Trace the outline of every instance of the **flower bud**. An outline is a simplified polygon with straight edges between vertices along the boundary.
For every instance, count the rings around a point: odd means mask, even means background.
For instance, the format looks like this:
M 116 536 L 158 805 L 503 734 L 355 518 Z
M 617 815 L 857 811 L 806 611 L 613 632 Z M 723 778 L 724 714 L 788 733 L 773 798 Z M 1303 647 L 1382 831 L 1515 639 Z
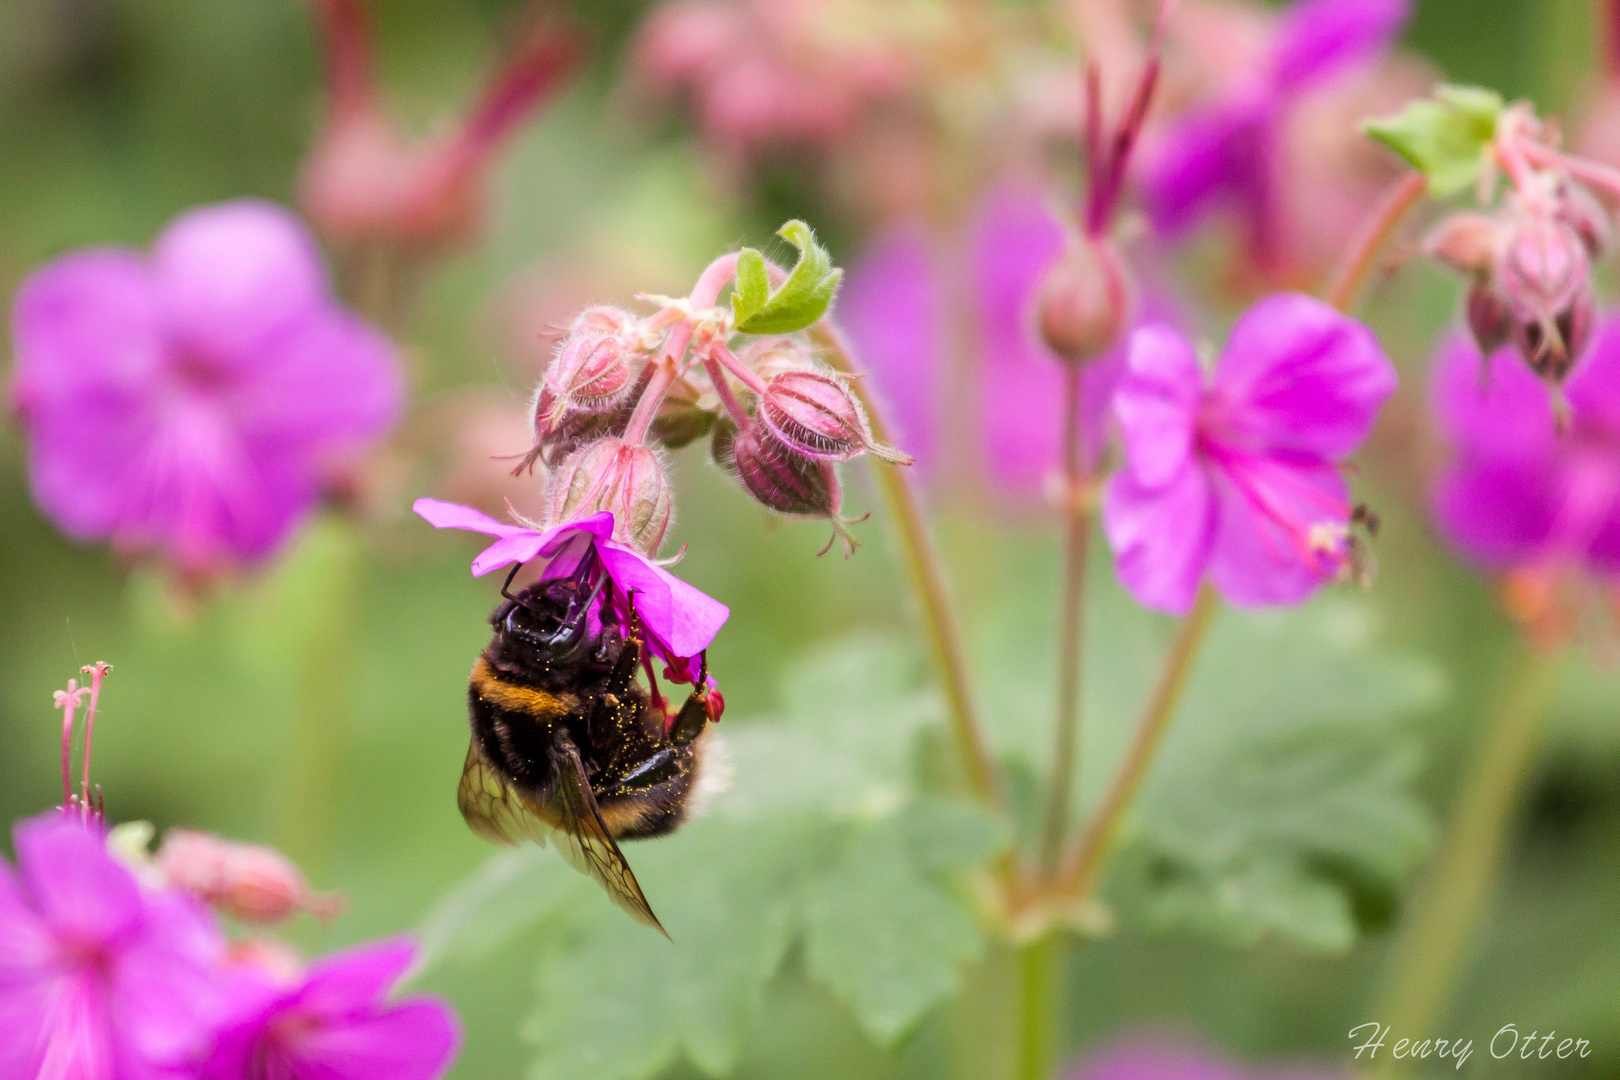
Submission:
M 680 449 L 710 433 L 716 418 L 714 408 L 705 407 L 702 400 L 702 390 L 689 376 L 676 379 L 669 389 L 650 427 L 651 435 L 669 449 Z
M 1532 211 L 1518 214 L 1511 227 L 1497 271 L 1499 287 L 1520 321 L 1544 321 L 1554 319 L 1571 305 L 1579 294 L 1591 289 L 1591 268 L 1585 245 L 1568 223 L 1548 213 Z
M 840 516 L 842 495 L 840 482 L 832 461 L 806 456 L 780 443 L 756 417 L 740 432 L 728 418 L 722 418 L 716 425 L 710 449 L 716 461 L 734 476 L 754 501 L 777 513 L 825 518 L 833 524 L 834 534 L 823 554 L 837 538 L 845 540 L 847 556 L 856 546 Z
M 898 464 L 910 464 L 911 458 L 874 440 L 864 411 L 843 380 L 832 373 L 810 368 L 784 370 L 770 377 L 760 397 L 756 416 L 784 447 L 806 457 L 830 461 L 845 461 L 867 451 Z
M 1047 347 L 1062 360 L 1075 363 L 1085 362 L 1110 350 L 1121 338 L 1129 321 L 1132 295 L 1128 274 L 1110 242 L 1084 237 L 1072 239 L 1056 262 L 1046 271 L 1039 294 L 1036 325 Z
M 1477 212 L 1459 212 L 1448 216 L 1431 231 L 1424 243 L 1426 254 L 1454 270 L 1464 274 L 1483 275 L 1490 273 L 1497 261 L 1501 238 L 1500 225 L 1491 217 Z
M 1570 226 L 1581 240 L 1590 258 L 1595 261 L 1603 258 L 1610 250 L 1612 239 L 1612 223 L 1607 209 L 1584 187 L 1572 183 L 1566 185 L 1561 194 L 1559 205 L 1559 217 Z
M 614 514 L 613 539 L 651 556 L 660 546 L 673 514 L 672 491 L 661 460 L 653 449 L 612 435 L 587 444 L 574 451 L 551 476 L 547 491 L 547 524 L 553 526 L 581 519 L 606 509 Z
M 1513 334 L 1514 342 L 1521 354 L 1539 376 L 1553 383 L 1562 383 L 1570 373 L 1590 339 L 1595 313 L 1595 301 L 1591 290 L 1576 295 L 1576 299 L 1552 320 L 1520 321 L 1514 323 Z
M 534 403 L 534 422 L 537 435 L 554 430 L 571 413 L 612 413 L 625 401 L 645 365 L 635 330 L 638 321 L 633 314 L 613 307 L 601 306 L 587 309 L 577 317 L 540 383 Z
M 1469 328 L 1482 355 L 1489 356 L 1509 341 L 1513 334 L 1514 317 L 1506 301 L 1487 280 L 1480 280 L 1471 287 L 1466 300 L 1466 316 Z
M 279 922 L 302 911 L 324 918 L 337 914 L 343 906 L 340 897 L 313 893 L 298 868 L 282 854 L 268 847 L 236 843 L 205 833 L 174 829 L 167 832 L 156 858 L 157 866 L 171 885 L 192 893 L 221 912 L 244 922 L 263 924 Z

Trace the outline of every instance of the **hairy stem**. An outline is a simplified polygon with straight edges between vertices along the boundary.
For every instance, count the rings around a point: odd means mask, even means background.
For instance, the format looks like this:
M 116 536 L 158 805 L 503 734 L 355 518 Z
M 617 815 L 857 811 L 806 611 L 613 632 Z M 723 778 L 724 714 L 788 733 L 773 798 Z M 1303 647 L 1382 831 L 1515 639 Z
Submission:
M 1049 874 L 1057 865 L 1068 824 L 1068 814 L 1078 768 L 1083 658 L 1083 627 L 1090 517 L 1084 494 L 1088 478 L 1082 447 L 1082 364 L 1064 364 L 1065 414 L 1063 436 L 1065 544 L 1064 584 L 1059 617 L 1059 669 L 1055 734 L 1049 797 L 1039 850 L 1043 870 Z
M 1047 934 L 1020 947 L 1016 953 L 1018 984 L 1018 1025 L 1014 1033 L 1015 1045 L 1014 1080 L 1046 1080 L 1051 1070 L 1054 996 L 1053 989 L 1055 951 L 1059 945 L 1058 937 Z
M 1362 226 L 1333 276 L 1324 298 L 1337 309 L 1345 313 L 1352 307 L 1376 262 L 1377 255 L 1408 213 L 1422 200 L 1428 189 L 1427 177 L 1415 170 L 1409 172 L 1395 183 Z
M 959 625 L 948 592 L 941 562 L 925 523 L 916 492 L 904 467 L 881 461 L 871 463 L 893 521 L 902 554 L 920 603 L 926 631 L 945 693 L 953 738 L 975 795 L 993 808 L 1003 808 L 1005 801 L 982 728 L 972 690 Z M 828 364 L 845 375 L 860 376 L 860 370 L 844 335 L 825 318 L 810 330 L 811 337 Z M 865 379 L 855 378 L 850 382 L 867 414 L 875 441 L 889 446 L 894 442 L 884 412 L 869 390 Z
M 1079 838 L 1065 851 L 1058 868 L 1055 888 L 1058 894 L 1080 900 L 1087 898 L 1122 818 L 1133 801 L 1173 716 L 1193 663 L 1219 602 L 1208 584 L 1202 586 L 1193 607 L 1178 628 L 1150 698 L 1140 718 L 1124 758 L 1103 800 Z
M 1444 846 L 1410 918 L 1406 921 L 1392 956 L 1390 981 L 1375 1018 L 1389 1024 L 1392 1032 L 1425 1038 L 1442 1019 L 1470 939 L 1495 882 L 1514 812 L 1521 801 L 1557 672 L 1553 655 L 1533 650 L 1522 657 L 1510 689 L 1500 701 L 1484 743 L 1457 797 Z M 1388 1059 L 1374 1075 L 1389 1078 L 1403 1075 L 1407 1061 Z

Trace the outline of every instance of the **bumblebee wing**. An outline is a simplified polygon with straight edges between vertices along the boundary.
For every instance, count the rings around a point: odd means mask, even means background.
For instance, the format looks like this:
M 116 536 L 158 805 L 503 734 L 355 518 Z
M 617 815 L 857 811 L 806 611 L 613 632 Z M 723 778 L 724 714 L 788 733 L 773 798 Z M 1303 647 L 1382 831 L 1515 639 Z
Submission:
M 551 752 L 557 790 L 548 807 L 558 818 L 558 830 L 551 835 L 556 847 L 575 868 L 598 881 L 606 890 L 613 901 L 639 922 L 668 935 L 650 907 L 631 869 L 603 821 L 577 748 L 565 737 L 558 739 Z
M 458 805 L 469 827 L 477 834 L 492 841 L 516 845 L 526 838 L 544 846 L 552 831 L 535 813 L 521 794 L 490 765 L 475 739 L 470 743 L 458 791 Z

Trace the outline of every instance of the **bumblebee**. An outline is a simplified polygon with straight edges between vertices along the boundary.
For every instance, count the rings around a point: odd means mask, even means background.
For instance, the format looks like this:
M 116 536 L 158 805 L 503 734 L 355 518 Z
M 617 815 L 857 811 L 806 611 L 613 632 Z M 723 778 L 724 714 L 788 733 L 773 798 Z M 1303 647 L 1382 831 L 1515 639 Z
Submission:
M 719 696 L 709 694 L 705 659 L 691 694 L 676 712 L 635 681 L 647 657 L 631 593 L 628 617 L 622 625 L 610 604 L 599 603 L 605 577 L 594 585 L 579 577 L 549 580 L 510 594 L 510 575 L 501 592 L 506 601 L 490 616 L 494 636 L 473 667 L 468 692 L 471 739 L 457 797 L 461 811 L 473 831 L 496 842 L 551 841 L 575 868 L 596 879 L 619 906 L 640 922 L 663 932 L 617 842 L 667 834 L 688 819 L 703 775 L 708 731 Z

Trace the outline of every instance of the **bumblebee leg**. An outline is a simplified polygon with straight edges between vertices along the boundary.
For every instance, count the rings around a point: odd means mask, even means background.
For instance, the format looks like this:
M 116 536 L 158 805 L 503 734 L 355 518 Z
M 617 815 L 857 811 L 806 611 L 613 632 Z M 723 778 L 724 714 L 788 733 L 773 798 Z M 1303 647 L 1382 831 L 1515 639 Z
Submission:
M 506 600 L 518 603 L 518 598 L 509 592 L 511 584 L 524 564 L 522 563 L 514 563 L 501 588 L 500 593 Z
M 708 708 L 704 695 L 695 690 L 686 700 L 672 722 L 668 736 L 672 744 L 677 747 L 684 747 L 696 739 L 706 728 L 709 721 Z
M 666 748 L 655 753 L 599 790 L 599 797 L 629 791 L 642 791 L 672 779 L 680 775 L 690 755 L 678 748 Z

